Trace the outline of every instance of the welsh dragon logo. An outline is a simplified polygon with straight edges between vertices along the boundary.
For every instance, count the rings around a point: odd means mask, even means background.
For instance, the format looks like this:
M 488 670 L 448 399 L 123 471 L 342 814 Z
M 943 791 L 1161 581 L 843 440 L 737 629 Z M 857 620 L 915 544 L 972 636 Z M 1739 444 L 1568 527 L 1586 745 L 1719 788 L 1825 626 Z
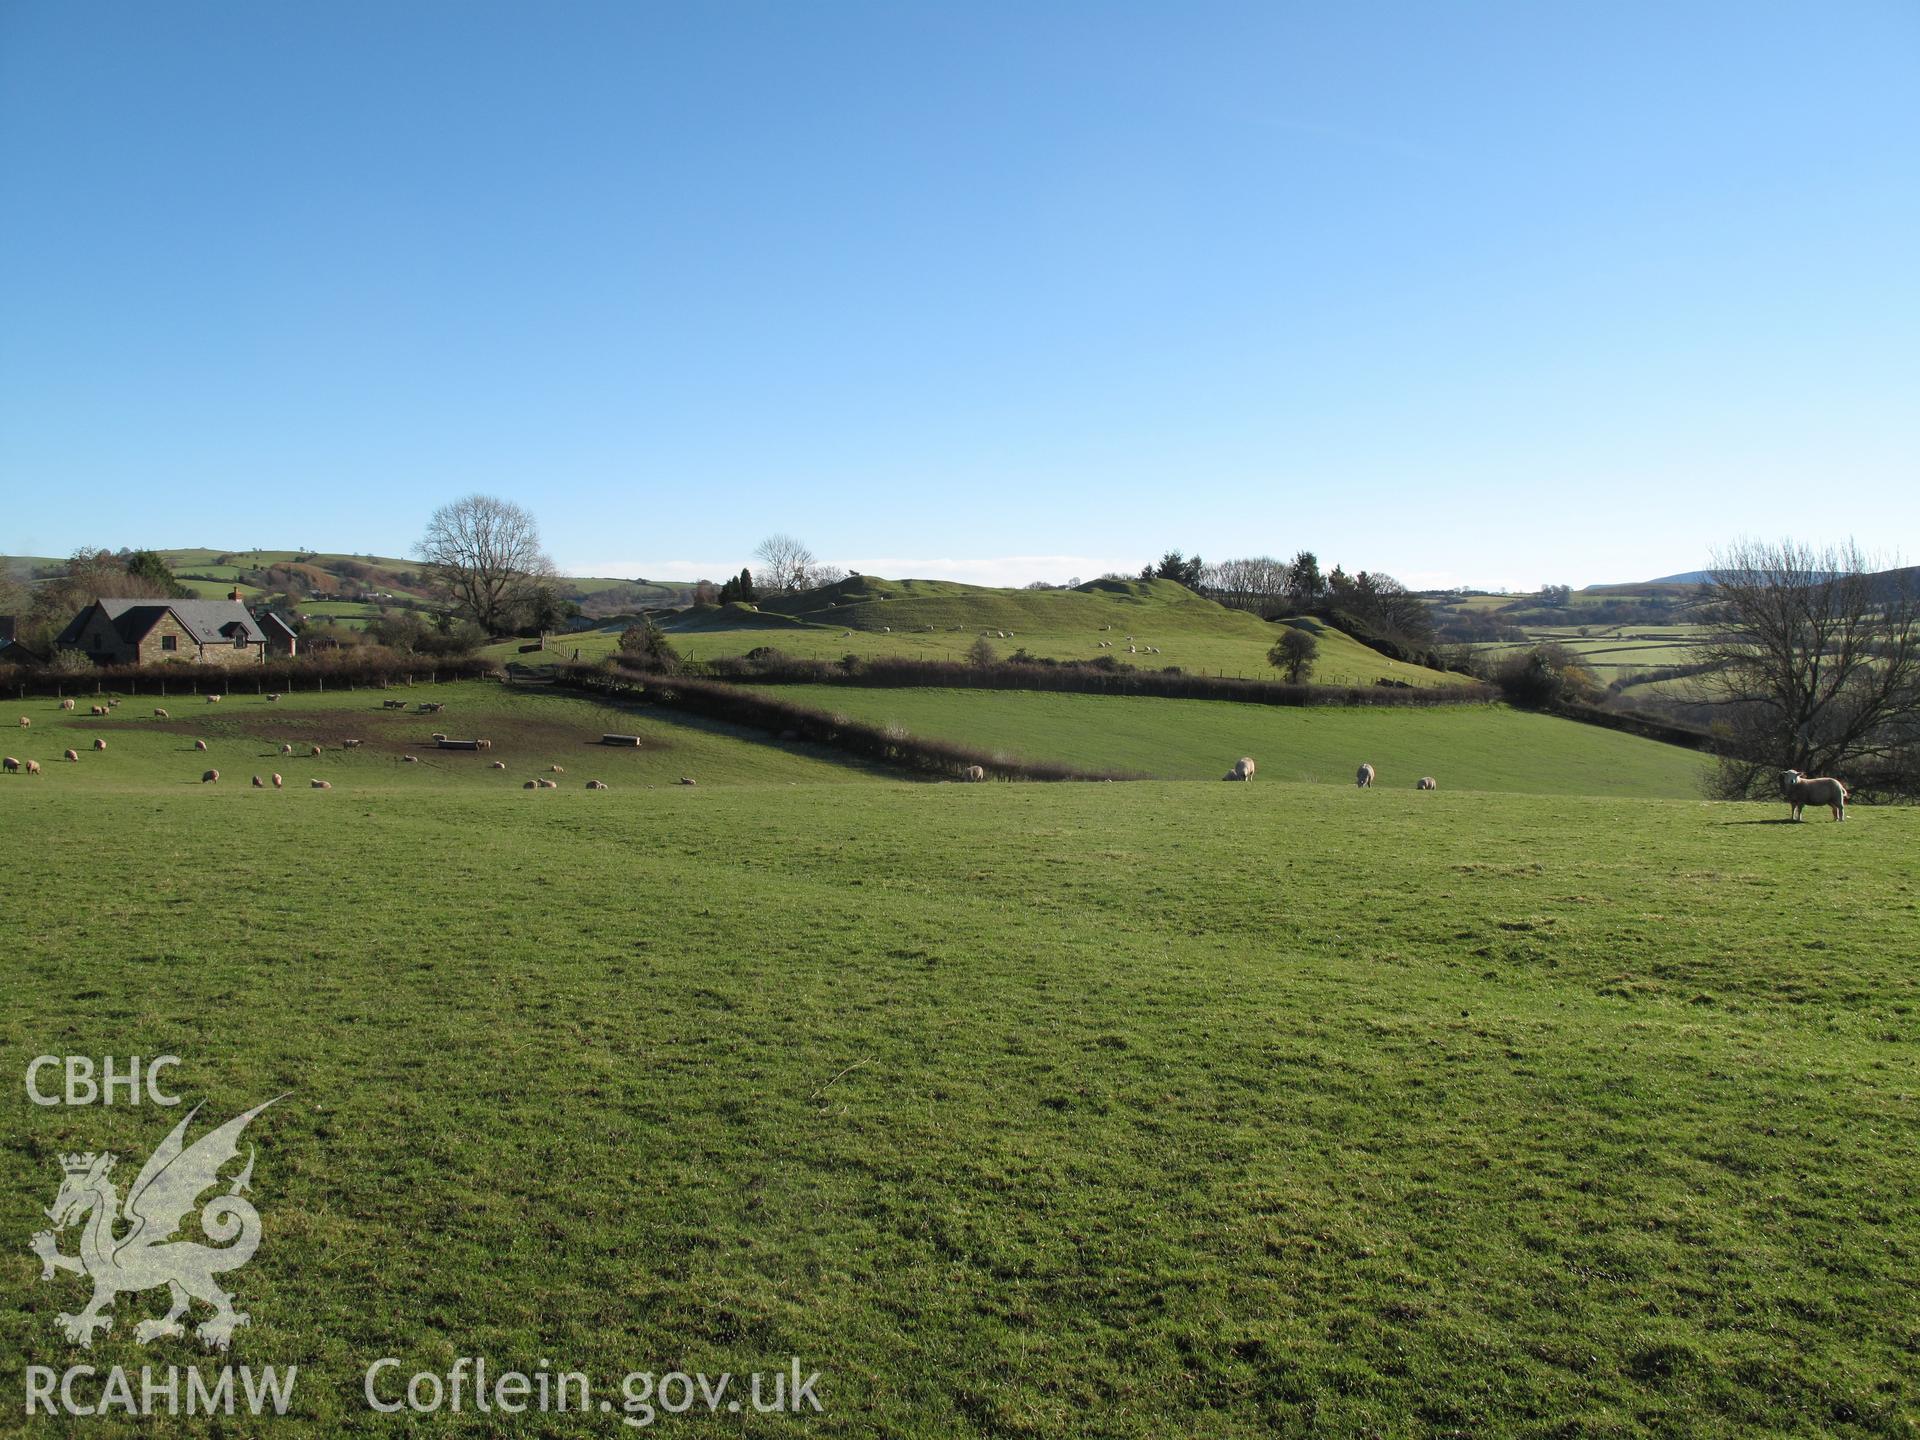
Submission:
M 212 1245 L 174 1237 L 201 1194 L 219 1183 L 219 1170 L 237 1157 L 240 1136 L 250 1122 L 282 1095 L 242 1114 L 187 1146 L 184 1135 L 200 1106 L 184 1117 L 145 1163 L 123 1201 L 111 1176 L 117 1157 L 111 1154 L 61 1154 L 63 1181 L 53 1205 L 44 1211 L 55 1229 L 36 1232 L 30 1244 L 43 1263 L 42 1281 L 65 1269 L 88 1277 L 94 1286 L 89 1304 L 77 1314 L 59 1314 L 57 1324 L 69 1341 L 90 1349 L 95 1331 L 112 1327 L 111 1305 L 118 1294 L 167 1287 L 171 1303 L 165 1318 L 141 1320 L 133 1332 L 140 1343 L 183 1334 L 191 1300 L 213 1307 L 214 1314 L 196 1327 L 196 1335 L 208 1348 L 228 1349 L 234 1330 L 249 1320 L 215 1278 L 248 1263 L 260 1243 L 259 1213 L 243 1195 L 251 1186 L 253 1151 L 224 1194 L 214 1195 L 200 1210 L 199 1223 Z M 56 1233 L 83 1222 L 77 1256 L 59 1253 Z

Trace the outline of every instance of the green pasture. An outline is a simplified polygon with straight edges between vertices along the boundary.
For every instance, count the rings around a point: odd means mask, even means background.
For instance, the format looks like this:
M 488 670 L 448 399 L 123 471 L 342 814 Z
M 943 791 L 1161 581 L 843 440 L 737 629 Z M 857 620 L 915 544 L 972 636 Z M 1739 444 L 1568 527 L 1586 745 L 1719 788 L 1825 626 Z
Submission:
M 331 793 L 198 786 L 181 739 L 121 710 L 108 755 L 40 778 L 0 777 L 7 888 L 0 1065 L 17 1078 L 36 1054 L 181 1056 L 167 1080 L 212 1125 L 284 1092 L 247 1134 L 265 1243 L 229 1282 L 250 1316 L 228 1363 L 300 1367 L 293 1422 L 220 1421 L 231 1435 L 621 1434 L 620 1415 L 376 1417 L 360 1398 L 366 1366 L 391 1355 L 408 1375 L 481 1354 L 493 1369 L 580 1369 L 616 1404 L 625 1372 L 819 1370 L 822 1416 L 658 1418 L 664 1433 L 871 1437 L 1912 1436 L 1920 1409 L 1920 1031 L 1920 813 L 1862 809 L 1846 824 L 1783 824 L 1773 807 L 1567 794 L 1414 793 L 1395 769 L 1377 790 L 1289 782 L 1277 757 L 1254 784 L 814 784 L 851 773 L 770 750 L 761 782 L 709 786 L 521 792 L 520 773 L 568 747 L 609 718 L 583 701 L 456 687 L 441 725 L 537 731 L 507 781 L 330 753 Z M 112 1149 L 131 1173 L 185 1111 L 32 1106 L 2 1108 L 0 1369 L 208 1364 L 189 1340 L 134 1344 L 132 1326 L 164 1301 L 128 1294 L 93 1352 L 71 1348 L 54 1326 L 86 1296 L 78 1276 L 44 1283 L 27 1243 L 61 1182 L 60 1151 Z M 359 692 L 311 706 L 308 717 L 414 744 Z M 264 701 L 198 722 L 253 768 Z M 74 1428 L 100 1438 L 198 1433 L 189 1422 L 94 1419 Z M 1403 724 L 1505 723 L 1488 712 L 1379 715 Z M 748 745 L 715 736 L 703 766 Z
M 912 735 L 968 742 L 1014 760 L 1063 762 L 1085 769 L 1108 769 L 1164 779 L 1217 780 L 1242 755 L 1252 755 L 1259 767 L 1255 784 L 1268 780 L 1352 786 L 1360 762 L 1374 764 L 1380 788 L 1405 788 L 1430 775 L 1446 790 L 1687 798 L 1700 795 L 1710 761 L 1696 752 L 1577 722 L 1491 705 L 1432 707 L 1274 707 L 1231 702 L 984 690 L 896 689 L 785 685 L 764 687 L 763 693 L 857 720 L 900 727 Z

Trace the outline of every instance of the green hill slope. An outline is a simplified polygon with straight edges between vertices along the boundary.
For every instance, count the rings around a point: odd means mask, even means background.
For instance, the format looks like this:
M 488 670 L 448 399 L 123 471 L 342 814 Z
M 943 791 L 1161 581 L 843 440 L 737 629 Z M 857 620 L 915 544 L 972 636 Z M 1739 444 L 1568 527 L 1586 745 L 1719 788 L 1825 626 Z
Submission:
M 1170 581 L 1098 581 L 1070 590 L 1007 590 L 928 580 L 891 581 L 863 576 L 801 595 L 766 601 L 755 610 L 742 607 L 688 611 L 662 624 L 683 654 L 692 659 L 718 659 L 769 644 L 798 657 L 836 659 L 843 656 L 959 659 L 983 636 L 1002 658 L 1023 649 L 1035 657 L 1061 660 L 1109 657 L 1122 664 L 1233 676 L 1275 678 L 1265 655 L 1289 624 L 1315 633 L 1322 650 L 1311 679 L 1328 685 L 1369 685 L 1382 678 L 1421 686 L 1465 683 L 1460 678 L 1393 661 L 1315 619 L 1276 623 L 1223 607 Z M 617 629 L 566 640 L 588 660 L 612 651 Z

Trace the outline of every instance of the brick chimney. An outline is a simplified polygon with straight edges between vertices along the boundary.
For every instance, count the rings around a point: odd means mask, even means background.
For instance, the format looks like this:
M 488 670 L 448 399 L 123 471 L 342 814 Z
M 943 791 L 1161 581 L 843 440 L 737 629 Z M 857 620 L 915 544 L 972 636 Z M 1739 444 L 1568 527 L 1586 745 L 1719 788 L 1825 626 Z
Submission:
M 242 601 L 242 593 L 237 584 L 234 589 L 230 592 L 229 599 L 237 603 Z

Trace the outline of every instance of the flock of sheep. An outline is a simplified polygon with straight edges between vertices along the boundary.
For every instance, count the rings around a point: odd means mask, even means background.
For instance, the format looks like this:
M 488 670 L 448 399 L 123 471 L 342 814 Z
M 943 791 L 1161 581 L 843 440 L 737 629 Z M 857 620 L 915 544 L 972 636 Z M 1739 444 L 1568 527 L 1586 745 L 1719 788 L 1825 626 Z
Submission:
M 0 771 L 40 776 L 42 768 L 37 760 L 0 756 Z M 284 788 L 284 776 L 277 771 L 264 778 L 259 774 L 251 775 L 251 788 Z M 116 698 L 90 706 L 89 717 L 107 717 L 122 703 Z M 527 780 L 524 789 L 558 788 L 557 782 L 545 779 Z M 218 768 L 209 768 L 201 775 L 201 784 L 217 784 L 222 778 Z M 492 749 L 491 740 L 481 739 L 458 746 L 483 751 Z M 424 702 L 418 708 L 424 713 L 438 713 L 444 709 L 444 702 Z M 356 738 L 342 740 L 341 749 L 350 751 L 362 748 L 365 742 Z M 332 790 L 332 782 L 316 778 L 309 780 L 313 790 Z M 596 778 L 585 783 L 588 790 L 606 791 L 612 787 Z M 77 711 L 77 701 L 64 697 L 58 704 L 62 712 Z M 104 737 L 94 737 L 91 748 L 98 753 L 108 750 L 108 743 Z M 77 764 L 81 757 L 76 749 L 66 748 L 62 759 Z M 210 749 L 205 739 L 195 739 L 192 748 L 195 753 L 207 753 Z M 155 706 L 152 712 L 154 719 L 170 720 L 170 710 Z M 384 700 L 383 709 L 405 709 L 405 701 Z M 19 716 L 18 727 L 24 731 L 32 729 L 32 717 Z M 419 764 L 419 757 L 410 753 L 399 756 L 401 763 Z M 309 746 L 309 756 L 316 759 L 324 753 L 319 743 Z M 288 756 L 295 754 L 295 746 L 282 742 L 279 753 Z M 221 703 L 223 696 L 211 693 L 203 697 L 208 704 Z M 492 760 L 490 769 L 507 770 L 505 761 Z M 263 697 L 270 702 L 280 701 L 282 693 L 272 692 Z M 549 773 L 565 774 L 564 766 L 552 765 Z M 449 738 L 438 731 L 432 737 L 437 744 Z M 679 783 L 690 786 L 696 782 L 683 776 Z
M 1252 756 L 1242 756 L 1222 778 L 1224 782 L 1250 782 L 1256 771 L 1256 763 Z M 1370 763 L 1361 763 L 1356 773 L 1356 783 L 1359 788 L 1371 788 L 1376 778 L 1375 767 Z M 1416 783 L 1415 788 L 1420 791 L 1437 791 L 1437 783 L 1432 776 L 1423 776 Z

